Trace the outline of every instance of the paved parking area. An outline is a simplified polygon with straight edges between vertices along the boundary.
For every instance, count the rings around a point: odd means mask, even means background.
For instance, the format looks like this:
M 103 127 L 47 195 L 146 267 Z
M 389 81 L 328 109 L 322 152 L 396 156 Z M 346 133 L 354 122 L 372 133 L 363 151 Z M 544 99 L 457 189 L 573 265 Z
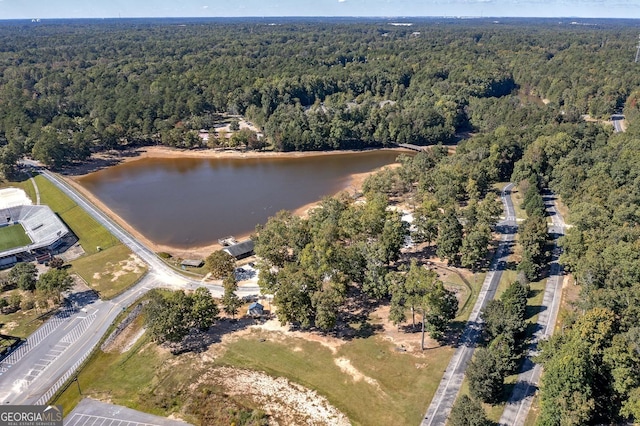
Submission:
M 64 426 L 188 426 L 188 424 L 183 422 L 148 414 L 124 407 L 105 403 L 85 398 L 76 407 L 64 420 Z

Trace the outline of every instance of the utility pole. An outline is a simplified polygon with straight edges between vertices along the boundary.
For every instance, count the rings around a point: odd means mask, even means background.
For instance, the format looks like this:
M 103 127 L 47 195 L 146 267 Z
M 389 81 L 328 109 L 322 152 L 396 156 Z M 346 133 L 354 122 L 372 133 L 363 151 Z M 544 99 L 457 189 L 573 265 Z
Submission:
M 637 50 L 634 63 L 638 63 L 640 59 L 640 35 L 639 37 L 639 41 L 637 46 Z
M 76 374 L 74 381 L 76 382 L 79 394 L 82 396 L 81 388 L 80 387 L 78 377 Z

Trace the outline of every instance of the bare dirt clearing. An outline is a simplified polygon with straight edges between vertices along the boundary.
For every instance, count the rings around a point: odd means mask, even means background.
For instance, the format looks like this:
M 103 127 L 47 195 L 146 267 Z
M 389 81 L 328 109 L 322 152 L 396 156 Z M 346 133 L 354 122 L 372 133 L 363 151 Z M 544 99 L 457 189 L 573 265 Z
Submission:
M 203 379 L 223 387 L 228 394 L 249 397 L 260 404 L 261 408 L 270 415 L 272 424 L 291 425 L 351 425 L 346 416 L 334 407 L 322 396 L 315 392 L 295 383 L 290 382 L 284 378 L 274 378 L 260 372 L 239 369 L 228 367 L 221 367 L 209 371 Z
M 137 274 L 142 272 L 146 267 L 145 263 L 140 258 L 133 254 L 130 254 L 126 260 L 121 261 L 116 265 L 109 263 L 105 266 L 106 272 L 101 273 L 97 272 L 92 276 L 96 280 L 100 280 L 103 274 L 107 274 L 111 276 L 111 281 L 114 282 L 118 280 L 118 278 L 129 273 L 133 273 Z

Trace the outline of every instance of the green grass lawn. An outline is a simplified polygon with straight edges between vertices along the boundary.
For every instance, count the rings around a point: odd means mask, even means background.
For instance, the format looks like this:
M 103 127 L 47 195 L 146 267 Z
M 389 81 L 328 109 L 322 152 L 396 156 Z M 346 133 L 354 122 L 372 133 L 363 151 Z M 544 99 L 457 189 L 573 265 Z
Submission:
M 32 309 L 25 311 L 21 309 L 11 314 L 0 314 L 0 327 L 1 333 L 13 336 L 24 338 L 28 337 L 31 334 L 42 324 L 42 321 L 36 319 L 45 312 L 34 309 Z M 9 292 L 2 293 L 2 297 L 8 297 L 11 293 Z M 11 290 L 15 292 L 19 290 Z
M 72 267 L 72 271 L 79 275 L 94 289 L 100 293 L 100 297 L 104 299 L 109 299 L 119 294 L 137 282 L 148 269 L 140 263 L 136 264 L 131 257 L 132 253 L 124 244 L 119 244 L 107 249 L 91 255 L 80 258 L 71 262 Z
M 134 267 L 131 261 L 131 251 L 80 207 L 43 176 L 38 175 L 33 178 L 40 192 L 41 203 L 47 205 L 52 208 L 79 239 L 79 243 L 87 253 L 82 257 L 71 262 L 74 272 L 81 276 L 90 286 L 100 292 L 103 298 L 113 297 L 137 282 L 146 272 L 146 267 Z M 31 180 L 24 180 L 19 182 L 10 182 L 3 185 L 22 188 L 33 197 L 35 192 Z
M 36 176 L 35 179 L 39 189 L 41 197 L 41 202 L 51 207 L 64 221 L 72 230 L 79 239 L 82 246 L 88 254 L 98 253 L 98 247 L 104 249 L 121 244 L 118 240 L 99 224 L 86 212 L 70 199 L 48 180 L 42 176 Z
M 0 227 L 0 251 L 11 249 L 17 247 L 26 246 L 32 242 L 30 238 L 27 235 L 21 224 L 16 224 Z
M 83 397 L 90 396 L 109 399 L 114 403 L 162 415 L 166 413 L 147 404 L 146 397 L 152 386 L 157 373 L 163 364 L 173 357 L 167 350 L 163 353 L 159 352 L 154 345 L 149 345 L 149 338 L 145 335 L 126 353 L 114 352 L 106 353 L 98 349 L 84 367 L 78 373 L 78 384 L 72 382 L 56 399 L 55 403 L 63 406 L 65 415 L 69 413 Z M 142 327 L 142 317 L 138 317 L 134 322 L 134 326 Z M 124 315 L 120 315 L 115 324 L 124 319 Z

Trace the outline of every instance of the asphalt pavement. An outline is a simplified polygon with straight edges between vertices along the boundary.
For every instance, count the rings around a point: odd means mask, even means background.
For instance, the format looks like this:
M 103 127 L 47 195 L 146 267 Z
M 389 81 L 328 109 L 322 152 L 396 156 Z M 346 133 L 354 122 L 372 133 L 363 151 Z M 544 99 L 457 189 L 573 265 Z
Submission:
M 117 405 L 102 402 L 85 398 L 80 402 L 64 420 L 64 426 L 188 426 L 189 424 L 184 422 L 165 418 L 145 413 Z
M 479 294 L 458 346 L 447 367 L 429 407 L 421 423 L 422 426 L 445 425 L 450 412 L 460 390 L 468 363 L 471 359 L 482 330 L 482 320 L 479 315 L 487 302 L 493 299 L 504 269 L 507 264 L 517 229 L 515 211 L 511 198 L 511 190 L 515 184 L 510 183 L 503 188 L 501 196 L 504 209 L 505 219 L 498 224 L 497 228 L 501 234 L 501 240 L 493 258 Z
M 625 116 L 621 114 L 615 114 L 611 116 L 611 120 L 613 124 L 614 128 L 614 131 L 617 133 L 625 131 L 624 130 L 623 125 L 624 119 L 625 121 Z
M 559 261 L 561 251 L 557 244 L 558 238 L 564 235 L 565 224 L 555 205 L 555 197 L 550 194 L 545 196 L 545 203 L 547 214 L 552 218 L 552 224 L 549 228 L 549 233 L 554 236 L 554 247 L 550 267 L 550 274 L 547 280 L 540 311 L 538 316 L 537 327 L 527 351 L 527 356 L 522 366 L 515 386 L 499 421 L 499 425 L 514 426 L 522 426 L 525 422 L 535 395 L 541 374 L 541 366 L 533 362 L 532 358 L 538 354 L 537 349 L 538 342 L 547 338 L 553 334 L 561 301 L 563 280 L 563 269 Z

